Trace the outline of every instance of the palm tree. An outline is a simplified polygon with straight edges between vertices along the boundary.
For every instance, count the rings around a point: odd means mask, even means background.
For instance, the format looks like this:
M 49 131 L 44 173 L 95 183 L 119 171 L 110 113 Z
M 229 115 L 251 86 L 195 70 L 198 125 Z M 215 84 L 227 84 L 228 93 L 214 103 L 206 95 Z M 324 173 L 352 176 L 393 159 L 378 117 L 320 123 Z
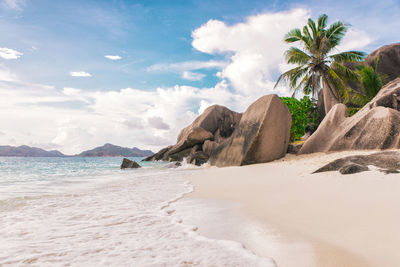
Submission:
M 308 19 L 307 23 L 302 30 L 297 28 L 290 31 L 285 35 L 284 39 L 286 43 L 290 43 L 301 42 L 301 49 L 293 46 L 285 52 L 286 60 L 288 64 L 297 64 L 298 66 L 282 74 L 279 78 L 275 86 L 282 81 L 286 81 L 294 91 L 293 96 L 298 91 L 302 89 L 305 94 L 311 94 L 313 101 L 318 91 L 322 89 L 324 97 L 325 114 L 336 104 L 341 102 L 341 95 L 346 94 L 346 80 L 356 80 L 358 76 L 355 72 L 342 63 L 361 61 L 365 58 L 365 53 L 357 51 L 350 51 L 337 53 L 333 53 L 335 48 L 339 45 L 347 30 L 347 25 L 339 21 L 332 24 L 328 27 L 327 22 L 328 16 L 324 14 L 318 18 L 317 25 L 312 19 Z

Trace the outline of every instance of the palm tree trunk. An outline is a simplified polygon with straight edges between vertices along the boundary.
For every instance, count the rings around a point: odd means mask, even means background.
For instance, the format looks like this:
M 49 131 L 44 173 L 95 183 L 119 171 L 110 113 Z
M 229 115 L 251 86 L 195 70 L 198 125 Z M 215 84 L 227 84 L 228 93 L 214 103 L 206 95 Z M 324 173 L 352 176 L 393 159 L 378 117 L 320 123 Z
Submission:
M 317 106 L 317 110 L 320 117 L 320 121 L 321 120 L 325 117 L 326 114 L 325 113 L 324 96 L 322 88 L 318 93 L 317 98 L 318 96 Z
M 339 102 L 339 101 L 333 92 L 325 77 L 323 76 L 322 80 L 322 84 L 323 96 L 324 100 L 325 114 L 329 114 L 328 113 L 333 106 L 341 102 Z

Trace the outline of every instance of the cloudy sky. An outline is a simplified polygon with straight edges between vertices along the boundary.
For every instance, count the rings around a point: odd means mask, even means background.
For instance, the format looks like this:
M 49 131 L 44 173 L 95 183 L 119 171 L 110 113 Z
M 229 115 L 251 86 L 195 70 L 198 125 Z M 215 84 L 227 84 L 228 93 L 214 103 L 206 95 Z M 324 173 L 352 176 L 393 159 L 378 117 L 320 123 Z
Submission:
M 164 146 L 174 143 L 179 130 L 188 124 L 209 105 L 217 103 L 241 112 L 253 101 L 263 95 L 273 93 L 288 95 L 288 88 L 281 87 L 274 91 L 273 86 L 280 73 L 289 67 L 283 62 L 283 54 L 287 47 L 282 41 L 283 35 L 292 28 L 303 26 L 309 17 L 316 18 L 323 13 L 328 14 L 330 22 L 341 20 L 352 26 L 339 49 L 354 49 L 370 52 L 383 45 L 400 41 L 396 33 L 400 27 L 400 4 L 399 0 L 329 1 L 325 0 L 289 1 L 265 0 L 229 0 L 225 1 L 203 0 L 139 1 L 101 0 L 0 0 L 0 145 L 27 145 L 50 149 L 57 149 L 70 155 L 108 142 L 118 145 L 156 150 Z

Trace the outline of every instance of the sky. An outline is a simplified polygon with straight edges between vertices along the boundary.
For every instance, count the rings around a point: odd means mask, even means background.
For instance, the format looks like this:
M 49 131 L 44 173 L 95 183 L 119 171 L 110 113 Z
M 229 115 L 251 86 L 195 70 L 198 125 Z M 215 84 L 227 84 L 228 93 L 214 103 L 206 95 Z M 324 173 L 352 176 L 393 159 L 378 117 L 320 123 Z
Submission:
M 157 0 L 128 1 L 118 0 L 0 0 L 0 145 L 29 145 L 49 150 L 56 149 L 67 154 L 73 154 L 107 143 L 156 151 L 165 146 L 175 143 L 179 131 L 190 123 L 209 106 L 213 104 L 224 105 L 235 111 L 242 112 L 259 97 L 266 94 L 291 95 L 289 89 L 283 85 L 273 90 L 275 82 L 281 73 L 291 67 L 284 62 L 284 52 L 289 46 L 283 42 L 283 36 L 291 29 L 304 26 L 308 18 L 316 19 L 320 14 L 327 13 L 330 23 L 340 20 L 349 25 L 349 30 L 337 51 L 360 50 L 369 53 L 383 45 L 400 42 L 396 33 L 400 27 L 400 0 L 331 1 L 223 0 Z

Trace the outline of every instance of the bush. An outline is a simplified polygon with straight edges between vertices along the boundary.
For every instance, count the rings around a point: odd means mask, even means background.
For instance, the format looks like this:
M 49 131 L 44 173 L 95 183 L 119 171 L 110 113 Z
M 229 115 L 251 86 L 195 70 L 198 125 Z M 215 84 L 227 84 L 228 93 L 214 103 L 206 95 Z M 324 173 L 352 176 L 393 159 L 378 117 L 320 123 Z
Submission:
M 295 141 L 300 140 L 303 135 L 304 135 L 306 131 L 306 127 L 310 127 L 311 131 L 315 131 L 318 126 L 320 121 L 319 116 L 316 105 L 313 104 L 309 97 L 305 96 L 299 100 L 293 97 L 281 97 L 281 100 L 287 105 L 292 116 L 292 123 L 290 135 L 290 139 L 292 142 Z

